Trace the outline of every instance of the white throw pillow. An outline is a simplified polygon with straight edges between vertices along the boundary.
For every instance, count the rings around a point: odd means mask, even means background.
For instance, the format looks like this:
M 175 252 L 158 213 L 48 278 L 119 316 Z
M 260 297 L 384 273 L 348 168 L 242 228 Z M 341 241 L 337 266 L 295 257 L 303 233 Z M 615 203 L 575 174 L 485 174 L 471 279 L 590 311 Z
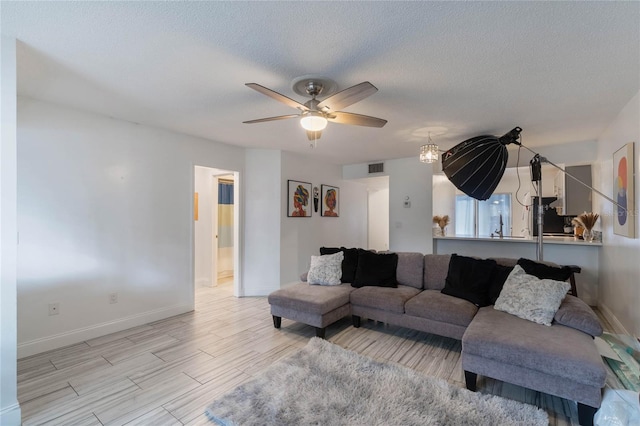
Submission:
M 494 309 L 506 312 L 521 318 L 545 325 L 550 326 L 556 312 L 570 288 L 570 283 L 545 279 L 541 279 L 525 273 L 521 266 L 516 265 L 508 277 L 495 304 Z
M 344 258 L 344 253 L 341 251 L 334 254 L 318 256 L 311 256 L 311 262 L 309 271 L 307 277 L 308 284 L 327 285 L 341 285 L 342 267 L 342 262 Z

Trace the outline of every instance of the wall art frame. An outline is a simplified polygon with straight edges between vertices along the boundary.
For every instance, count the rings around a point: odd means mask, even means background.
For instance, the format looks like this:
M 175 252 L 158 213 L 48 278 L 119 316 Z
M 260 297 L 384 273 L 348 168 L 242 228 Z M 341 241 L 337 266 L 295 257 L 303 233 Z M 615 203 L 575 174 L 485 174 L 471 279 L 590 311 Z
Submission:
M 339 198 L 340 191 L 338 187 L 327 185 L 321 184 L 321 200 L 322 204 L 321 211 L 321 215 L 324 217 L 339 217 L 340 209 L 340 196 Z
M 312 212 L 311 204 L 312 196 L 312 185 L 311 183 L 294 180 L 288 180 L 287 183 L 288 190 L 287 203 L 287 217 L 312 217 Z
M 614 210 L 613 229 L 615 234 L 631 238 L 635 238 L 636 217 L 635 202 L 635 163 L 634 142 L 629 142 L 613 153 L 613 185 L 614 199 L 620 206 L 615 205 Z

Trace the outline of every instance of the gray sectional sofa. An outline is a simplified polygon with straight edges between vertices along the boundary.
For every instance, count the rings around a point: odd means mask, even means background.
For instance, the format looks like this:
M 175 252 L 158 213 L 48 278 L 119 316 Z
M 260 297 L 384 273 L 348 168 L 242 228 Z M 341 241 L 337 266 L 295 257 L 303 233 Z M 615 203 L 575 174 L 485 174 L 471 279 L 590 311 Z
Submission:
M 577 297 L 567 295 L 560 306 L 550 327 L 538 324 L 495 309 L 491 306 L 479 307 L 469 301 L 442 293 L 449 268 L 450 255 L 439 255 L 415 253 L 399 253 L 396 272 L 398 288 L 364 286 L 356 289 L 348 283 L 334 286 L 318 286 L 301 282 L 273 292 L 268 297 L 275 327 L 280 329 L 282 317 L 314 326 L 319 337 L 324 337 L 326 326 L 351 314 L 354 327 L 360 327 L 361 317 L 462 340 L 461 356 L 467 388 L 475 391 L 478 374 L 554 395 L 577 402 L 580 425 L 590 425 L 601 400 L 601 392 L 606 380 L 606 370 L 592 337 L 602 333 L 602 328 L 595 313 Z M 514 266 L 518 259 L 495 259 L 499 265 Z

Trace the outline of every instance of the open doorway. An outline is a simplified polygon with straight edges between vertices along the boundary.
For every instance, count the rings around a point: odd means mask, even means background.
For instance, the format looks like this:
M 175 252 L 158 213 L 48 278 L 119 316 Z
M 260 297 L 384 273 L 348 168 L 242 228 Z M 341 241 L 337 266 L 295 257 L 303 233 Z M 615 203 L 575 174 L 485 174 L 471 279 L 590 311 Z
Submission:
M 367 185 L 368 193 L 368 248 L 380 251 L 385 251 L 389 249 L 389 176 L 381 176 L 363 179 Z
M 238 267 L 238 250 L 237 245 L 239 218 L 237 200 L 237 187 L 238 173 L 228 170 L 198 166 L 194 166 L 194 281 L 196 297 L 209 289 L 216 289 L 229 294 L 239 295 L 239 286 L 237 273 Z
M 389 249 L 389 176 L 377 176 L 373 177 L 354 179 L 354 181 L 365 185 L 368 193 L 367 212 L 367 221 L 368 225 L 367 240 L 367 248 L 379 251 L 385 251 Z
M 232 285 L 234 276 L 234 230 L 235 226 L 234 215 L 235 202 L 234 201 L 234 189 L 235 183 L 233 174 L 227 174 L 218 176 L 212 176 L 213 182 L 213 186 L 217 188 L 217 209 L 213 215 L 213 230 L 217 235 L 213 242 L 214 249 L 212 255 L 212 273 L 214 285 Z

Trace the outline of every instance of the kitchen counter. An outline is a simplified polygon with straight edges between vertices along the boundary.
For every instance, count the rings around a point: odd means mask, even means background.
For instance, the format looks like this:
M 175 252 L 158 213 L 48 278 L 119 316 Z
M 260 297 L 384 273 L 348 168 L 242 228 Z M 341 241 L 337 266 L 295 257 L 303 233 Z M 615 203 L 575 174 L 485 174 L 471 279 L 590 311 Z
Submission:
M 502 238 L 496 237 L 487 237 L 443 236 L 433 236 L 434 240 L 450 240 L 473 241 L 486 241 L 501 242 L 524 243 L 532 243 L 537 244 L 537 237 L 524 237 L 506 236 Z M 559 236 L 543 236 L 543 244 L 566 244 L 577 245 L 598 246 L 602 246 L 602 241 L 597 241 L 589 242 L 569 236 L 565 237 Z
M 572 237 L 550 236 L 543 236 L 543 260 L 552 262 L 562 265 L 576 265 L 582 268 L 582 272 L 576 275 L 576 281 L 578 296 L 589 305 L 593 306 L 597 305 L 599 266 L 599 252 L 603 242 L 586 242 Z M 433 253 L 440 254 L 456 254 L 466 256 L 505 258 L 518 258 L 522 257 L 535 260 L 537 255 L 537 239 L 517 237 L 505 237 L 501 239 L 496 237 L 433 236 Z

